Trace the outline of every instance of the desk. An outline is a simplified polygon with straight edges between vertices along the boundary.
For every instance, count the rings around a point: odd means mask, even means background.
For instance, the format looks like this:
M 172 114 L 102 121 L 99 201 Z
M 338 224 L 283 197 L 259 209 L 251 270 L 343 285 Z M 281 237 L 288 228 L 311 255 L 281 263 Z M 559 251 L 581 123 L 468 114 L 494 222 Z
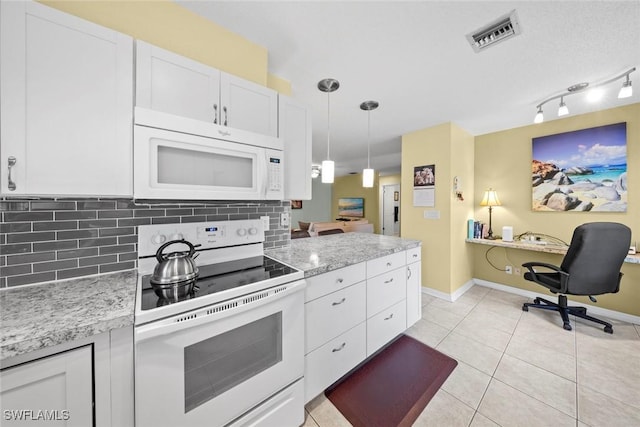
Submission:
M 480 244 L 489 246 L 493 246 L 532 251 L 564 255 L 569 247 L 562 245 L 546 244 L 532 243 L 521 241 L 506 242 L 498 239 L 494 240 L 482 239 L 466 239 L 465 241 L 469 243 Z M 636 254 L 634 255 L 628 255 L 623 262 L 634 264 L 640 264 L 640 254 Z

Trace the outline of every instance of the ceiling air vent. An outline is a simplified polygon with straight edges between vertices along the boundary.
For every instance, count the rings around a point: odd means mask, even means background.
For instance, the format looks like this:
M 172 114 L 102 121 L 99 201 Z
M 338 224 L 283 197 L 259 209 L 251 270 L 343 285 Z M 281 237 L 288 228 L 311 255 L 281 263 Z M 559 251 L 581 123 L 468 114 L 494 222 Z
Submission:
M 476 53 L 484 50 L 490 46 L 513 37 L 523 32 L 518 21 L 516 11 L 514 10 L 503 16 L 471 33 L 466 35 L 467 39 Z

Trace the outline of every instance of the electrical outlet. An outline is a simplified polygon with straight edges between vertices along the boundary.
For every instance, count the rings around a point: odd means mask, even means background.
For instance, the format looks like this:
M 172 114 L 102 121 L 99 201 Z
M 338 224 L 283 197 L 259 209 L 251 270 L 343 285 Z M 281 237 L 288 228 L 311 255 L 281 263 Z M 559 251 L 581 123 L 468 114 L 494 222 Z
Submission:
M 288 227 L 290 223 L 290 217 L 288 212 L 284 212 L 280 214 L 280 225 L 283 227 Z
M 505 272 L 506 274 L 510 274 L 511 275 L 513 273 L 512 266 L 509 266 L 509 265 L 505 267 Z
M 520 274 L 521 276 L 521 268 L 517 267 L 514 270 L 514 274 L 519 276 Z
M 261 216 L 260 219 L 262 220 L 263 224 L 263 229 L 264 231 L 268 231 L 270 228 L 270 217 L 268 216 Z

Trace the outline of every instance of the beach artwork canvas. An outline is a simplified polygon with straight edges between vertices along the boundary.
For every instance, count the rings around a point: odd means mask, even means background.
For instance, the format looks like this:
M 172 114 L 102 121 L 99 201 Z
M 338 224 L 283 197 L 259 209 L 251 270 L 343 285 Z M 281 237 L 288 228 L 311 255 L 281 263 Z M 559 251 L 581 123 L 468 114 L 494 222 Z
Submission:
M 532 210 L 537 211 L 627 212 L 627 165 L 626 142 L 626 123 L 618 123 L 593 128 L 534 138 L 532 140 Z
M 364 218 L 364 198 L 340 198 L 338 201 L 338 214 L 343 217 L 349 217 Z

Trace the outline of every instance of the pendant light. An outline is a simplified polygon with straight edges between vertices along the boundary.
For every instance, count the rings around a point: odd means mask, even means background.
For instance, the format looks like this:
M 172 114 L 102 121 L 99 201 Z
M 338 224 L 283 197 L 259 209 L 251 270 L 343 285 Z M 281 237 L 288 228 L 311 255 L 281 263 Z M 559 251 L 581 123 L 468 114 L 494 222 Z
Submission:
M 322 177 L 321 179 L 322 183 L 334 183 L 334 176 L 335 164 L 330 158 L 330 93 L 336 91 L 339 87 L 339 83 L 336 79 L 328 78 L 320 81 L 317 86 L 320 91 L 327 93 L 327 104 L 328 108 L 327 119 L 327 159 L 322 162 L 321 169 Z
M 360 108 L 364 111 L 368 111 L 368 124 L 367 147 L 367 168 L 363 170 L 363 187 L 368 188 L 372 188 L 374 185 L 374 170 L 370 166 L 370 115 L 371 111 L 377 109 L 380 104 L 376 101 L 366 101 L 360 104 Z

